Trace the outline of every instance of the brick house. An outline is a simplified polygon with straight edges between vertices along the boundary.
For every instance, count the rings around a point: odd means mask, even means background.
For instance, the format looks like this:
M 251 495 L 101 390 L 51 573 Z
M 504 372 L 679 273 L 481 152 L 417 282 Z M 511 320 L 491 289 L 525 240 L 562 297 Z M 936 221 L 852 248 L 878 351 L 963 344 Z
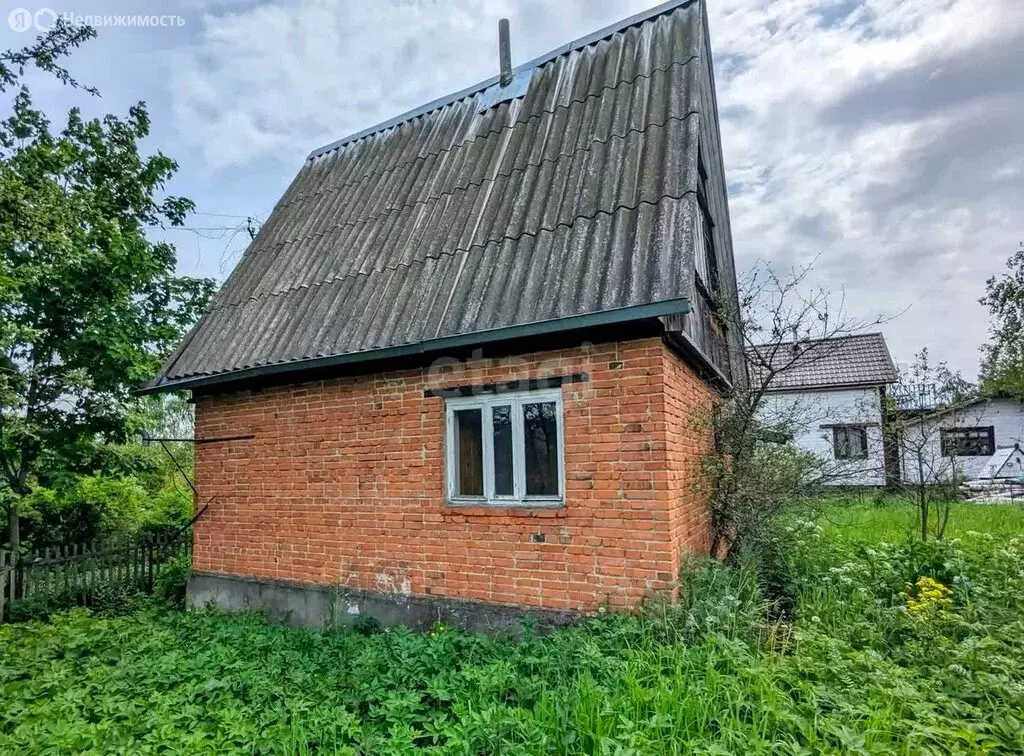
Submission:
M 191 600 L 233 607 L 254 603 L 315 625 L 329 612 L 422 624 L 443 615 L 472 626 L 503 624 L 525 609 L 569 613 L 630 604 L 671 588 L 685 553 L 708 550 L 708 520 L 695 480 L 710 434 L 698 421 L 719 389 L 731 383 L 740 341 L 717 321 L 713 303 L 737 299 L 706 14 L 702 1 L 676 0 L 583 38 L 503 74 L 312 152 L 203 318 L 144 391 L 191 390 L 196 406 L 198 506 L 208 506 L 196 524 Z

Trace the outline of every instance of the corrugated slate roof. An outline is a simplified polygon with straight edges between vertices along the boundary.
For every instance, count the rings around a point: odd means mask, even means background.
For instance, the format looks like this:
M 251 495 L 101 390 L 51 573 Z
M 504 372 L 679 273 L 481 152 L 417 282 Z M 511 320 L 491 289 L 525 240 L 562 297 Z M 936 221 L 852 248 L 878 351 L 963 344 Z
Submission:
M 789 365 L 776 376 L 768 389 L 773 391 L 863 385 L 878 385 L 892 383 L 898 379 L 897 372 L 882 334 L 872 333 L 819 340 L 807 340 L 791 343 L 763 345 L 750 348 L 778 368 Z M 755 360 L 750 369 L 752 380 L 757 381 L 760 371 Z
M 517 76 L 530 76 L 524 96 L 481 110 L 481 103 L 493 97 L 494 79 L 312 153 L 204 316 L 149 387 L 188 385 L 203 377 L 411 345 L 561 319 L 670 303 L 666 310 L 682 310 L 691 289 L 694 230 L 702 9 L 696 0 L 668 4 L 517 68 Z

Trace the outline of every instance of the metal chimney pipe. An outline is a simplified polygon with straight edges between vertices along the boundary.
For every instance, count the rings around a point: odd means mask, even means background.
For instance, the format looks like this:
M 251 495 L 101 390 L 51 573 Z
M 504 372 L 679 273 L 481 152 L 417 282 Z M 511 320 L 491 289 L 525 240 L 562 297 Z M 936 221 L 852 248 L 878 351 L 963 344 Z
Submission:
M 508 85 L 512 80 L 511 52 L 510 43 L 510 30 L 508 17 L 499 19 L 499 48 L 500 70 L 500 85 L 503 87 Z

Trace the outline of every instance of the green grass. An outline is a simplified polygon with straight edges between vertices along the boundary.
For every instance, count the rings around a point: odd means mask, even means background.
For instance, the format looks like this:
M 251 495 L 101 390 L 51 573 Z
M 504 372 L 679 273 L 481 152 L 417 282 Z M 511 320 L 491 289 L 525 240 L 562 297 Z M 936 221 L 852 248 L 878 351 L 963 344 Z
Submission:
M 886 496 L 877 503 L 871 494 L 827 500 L 820 523 L 828 536 L 852 537 L 870 541 L 893 541 L 915 536 L 919 531 L 916 506 L 910 499 Z M 951 514 L 945 538 L 961 538 L 970 533 L 986 533 L 996 536 L 1012 536 L 1024 533 L 1024 499 L 1019 504 L 991 505 L 972 504 L 960 501 L 951 502 Z
M 161 611 L 107 619 L 76 610 L 51 622 L 0 626 L 0 753 L 108 753 L 571 754 L 1024 753 L 1024 546 L 1013 532 L 1017 509 L 957 510 L 959 539 L 939 545 L 887 540 L 881 534 L 898 534 L 904 514 L 891 508 L 832 503 L 825 523 L 793 523 L 791 551 L 772 584 L 784 583 L 793 594 L 793 620 L 778 620 L 759 588 L 763 577 L 750 568 L 693 563 L 683 574 L 683 600 L 675 606 L 654 606 L 638 616 L 599 616 L 578 627 L 513 642 L 437 627 L 432 633 L 322 634 L 268 625 L 259 617 Z

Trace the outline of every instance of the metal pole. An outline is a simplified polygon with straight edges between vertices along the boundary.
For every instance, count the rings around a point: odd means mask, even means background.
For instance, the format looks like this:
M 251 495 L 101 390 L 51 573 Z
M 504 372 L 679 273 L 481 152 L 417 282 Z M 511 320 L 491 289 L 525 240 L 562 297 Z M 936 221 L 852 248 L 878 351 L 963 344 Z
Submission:
M 511 52 L 510 45 L 510 32 L 509 19 L 503 18 L 499 20 L 499 47 L 500 69 L 500 83 L 502 87 L 507 86 L 512 80 Z
M 158 440 L 161 447 L 174 464 L 178 471 L 185 480 L 196 496 L 198 497 L 198 492 L 192 481 L 166 445 L 163 440 Z

